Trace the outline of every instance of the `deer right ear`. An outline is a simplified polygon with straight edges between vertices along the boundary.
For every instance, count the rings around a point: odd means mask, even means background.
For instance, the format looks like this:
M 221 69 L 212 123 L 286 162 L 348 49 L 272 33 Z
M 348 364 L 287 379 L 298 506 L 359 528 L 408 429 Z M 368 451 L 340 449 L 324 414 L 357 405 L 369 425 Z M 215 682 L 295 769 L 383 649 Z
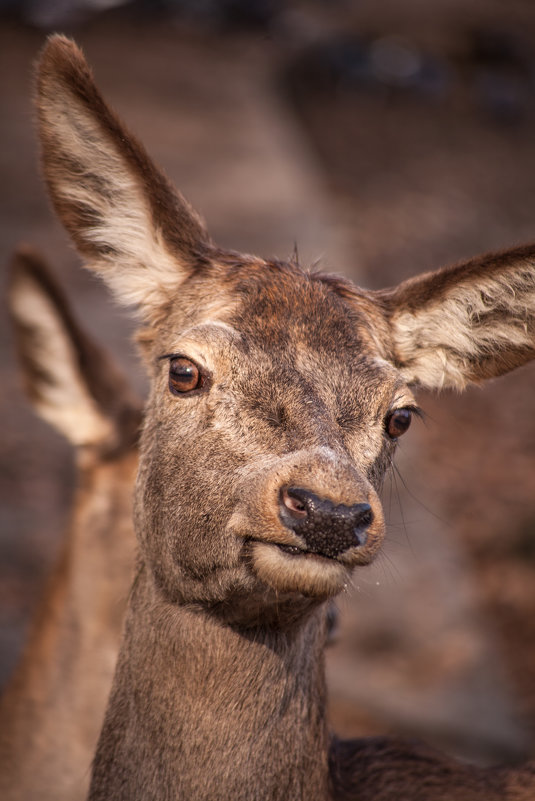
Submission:
M 87 336 L 77 323 L 61 290 L 53 279 L 48 267 L 39 255 L 28 247 L 18 249 L 12 260 L 8 296 L 8 306 L 14 330 L 20 365 L 26 392 L 38 414 L 77 447 L 91 446 L 113 450 L 122 446 L 129 446 L 137 437 L 141 414 L 141 404 L 131 390 L 126 380 L 106 353 Z
M 101 275 L 121 302 L 135 306 L 147 322 L 154 322 L 178 285 L 204 263 L 210 247 L 209 238 L 199 218 L 151 161 L 144 149 L 129 133 L 100 96 L 83 55 L 73 42 L 62 36 L 54 35 L 47 42 L 37 67 L 39 129 L 44 170 L 50 194 L 58 215 L 76 243 L 78 249 L 88 260 L 87 266 Z

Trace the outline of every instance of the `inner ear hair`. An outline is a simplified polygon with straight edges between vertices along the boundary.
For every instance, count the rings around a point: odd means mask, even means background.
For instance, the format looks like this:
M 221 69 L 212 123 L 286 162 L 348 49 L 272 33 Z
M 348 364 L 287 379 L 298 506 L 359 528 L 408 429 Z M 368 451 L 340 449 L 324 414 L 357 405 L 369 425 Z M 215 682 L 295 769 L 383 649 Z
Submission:
M 207 262 L 211 249 L 210 240 L 200 219 L 152 161 L 141 144 L 128 131 L 100 95 L 83 55 L 73 42 L 62 36 L 55 35 L 48 40 L 37 66 L 37 103 L 43 167 L 52 200 L 60 218 L 73 238 L 80 253 L 89 259 L 88 266 L 103 276 L 121 301 L 149 312 L 162 303 L 184 278 Z
M 27 246 L 20 246 L 12 258 L 9 288 L 9 306 L 26 392 L 40 416 L 56 428 L 74 445 L 98 445 L 104 447 L 130 447 L 137 439 L 141 416 L 141 403 L 132 391 L 128 383 L 107 353 L 96 344 L 80 327 L 63 292 L 54 279 L 49 267 L 38 252 Z
M 406 281 L 396 289 L 375 293 L 376 299 L 381 303 L 390 325 L 395 363 L 409 383 L 432 389 L 453 388 L 462 389 L 469 383 L 476 383 L 506 373 L 535 357 L 535 246 L 531 245 L 497 254 L 491 254 Z

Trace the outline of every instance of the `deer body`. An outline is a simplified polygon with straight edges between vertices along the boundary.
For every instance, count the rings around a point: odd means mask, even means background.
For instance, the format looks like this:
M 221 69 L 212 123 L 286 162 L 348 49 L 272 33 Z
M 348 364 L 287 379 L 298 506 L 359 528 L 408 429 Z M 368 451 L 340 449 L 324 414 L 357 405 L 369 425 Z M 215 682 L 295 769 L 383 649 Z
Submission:
M 117 655 L 126 599 L 133 572 L 132 489 L 137 468 L 136 431 L 139 419 L 139 404 L 106 356 L 81 332 L 38 255 L 23 250 L 15 257 L 10 293 L 10 303 L 25 381 L 37 411 L 76 444 L 79 478 L 69 532 L 32 629 L 23 657 L 0 701 L 0 794 L 3 799 L 81 799 L 86 798 L 90 764 L 102 722 Z M 92 368 L 100 381 L 100 391 L 93 385 Z
M 307 798 L 448 799 L 462 787 L 464 800 L 503 798 L 501 776 L 463 768 L 430 753 L 378 741 L 343 745 L 329 739 L 326 729 L 323 660 L 325 604 L 346 587 L 354 570 L 368 564 L 380 548 L 385 529 L 378 494 L 398 440 L 418 408 L 410 387 L 458 387 L 506 372 L 535 356 L 535 248 L 525 248 L 421 276 L 380 294 L 360 290 L 341 279 L 304 272 L 297 264 L 270 261 L 220 250 L 211 241 L 202 223 L 101 99 L 81 53 L 69 40 L 54 36 L 43 53 L 39 73 L 39 115 L 44 169 L 54 206 L 92 270 L 100 274 L 122 302 L 135 306 L 140 320 L 139 340 L 152 384 L 141 443 L 134 518 L 141 553 L 118 664 L 93 770 L 89 799 Z M 375 756 L 390 784 L 377 780 Z

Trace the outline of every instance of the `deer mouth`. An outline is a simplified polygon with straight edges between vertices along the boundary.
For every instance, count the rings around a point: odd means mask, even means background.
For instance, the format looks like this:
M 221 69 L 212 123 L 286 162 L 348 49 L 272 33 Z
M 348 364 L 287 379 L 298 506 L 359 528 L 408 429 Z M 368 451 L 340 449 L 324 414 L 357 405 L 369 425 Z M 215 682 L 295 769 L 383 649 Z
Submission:
M 252 537 L 247 540 L 249 544 L 254 544 L 258 543 L 262 545 L 273 547 L 288 555 L 296 557 L 309 555 L 310 552 L 304 548 L 298 546 L 266 540 L 258 538 L 252 538 Z
M 356 567 L 363 567 L 369 565 L 373 560 L 378 549 L 379 543 L 370 543 L 364 546 L 359 546 L 357 542 L 351 547 L 339 550 L 328 548 L 324 550 L 316 547 L 310 548 L 267 540 L 251 538 L 249 542 L 253 548 L 258 545 L 263 546 L 276 553 L 280 553 L 288 565 L 294 564 L 296 568 L 299 562 L 310 565 L 315 564 L 319 568 L 335 567 L 352 570 Z
M 338 561 L 338 557 L 335 555 L 331 555 L 319 551 L 303 549 L 296 546 L 281 544 L 276 544 L 276 546 L 284 553 L 289 555 L 294 558 L 299 557 L 312 558 L 327 559 L 333 561 Z
M 250 556 L 252 570 L 260 580 L 280 594 L 290 593 L 311 598 L 322 599 L 335 596 L 346 587 L 355 563 L 355 554 L 346 553 L 345 558 L 324 555 L 295 545 L 260 539 L 250 539 Z
M 314 550 L 292 545 L 262 540 L 251 540 L 251 542 L 258 542 L 264 545 L 273 546 L 283 553 L 293 558 L 302 558 L 324 560 L 340 562 L 339 554 L 331 554 L 323 552 L 319 550 Z
M 280 550 L 291 555 L 305 555 L 307 552 L 300 548 L 296 546 L 283 544 L 274 543 Z

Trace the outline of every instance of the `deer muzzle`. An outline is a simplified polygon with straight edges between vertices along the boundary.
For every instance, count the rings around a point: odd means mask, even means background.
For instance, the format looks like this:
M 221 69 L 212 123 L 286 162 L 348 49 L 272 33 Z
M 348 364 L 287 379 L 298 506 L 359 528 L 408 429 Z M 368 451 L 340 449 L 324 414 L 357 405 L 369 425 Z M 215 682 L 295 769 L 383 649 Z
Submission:
M 249 464 L 244 474 L 238 501 L 226 531 L 246 542 L 245 552 L 254 573 L 264 582 L 279 592 L 299 592 L 308 596 L 328 597 L 336 594 L 348 583 L 353 568 L 369 564 L 379 549 L 384 535 L 384 522 L 380 502 L 373 487 L 347 458 L 327 448 L 313 448 Z
M 279 500 L 280 517 L 283 524 L 303 540 L 308 552 L 331 558 L 335 558 L 350 548 L 365 546 L 367 539 L 367 531 L 373 520 L 373 513 L 369 503 L 357 503 L 353 505 L 337 504 L 326 498 L 321 498 L 310 490 L 294 487 L 281 489 Z M 292 551 L 292 546 L 287 546 L 287 550 Z

